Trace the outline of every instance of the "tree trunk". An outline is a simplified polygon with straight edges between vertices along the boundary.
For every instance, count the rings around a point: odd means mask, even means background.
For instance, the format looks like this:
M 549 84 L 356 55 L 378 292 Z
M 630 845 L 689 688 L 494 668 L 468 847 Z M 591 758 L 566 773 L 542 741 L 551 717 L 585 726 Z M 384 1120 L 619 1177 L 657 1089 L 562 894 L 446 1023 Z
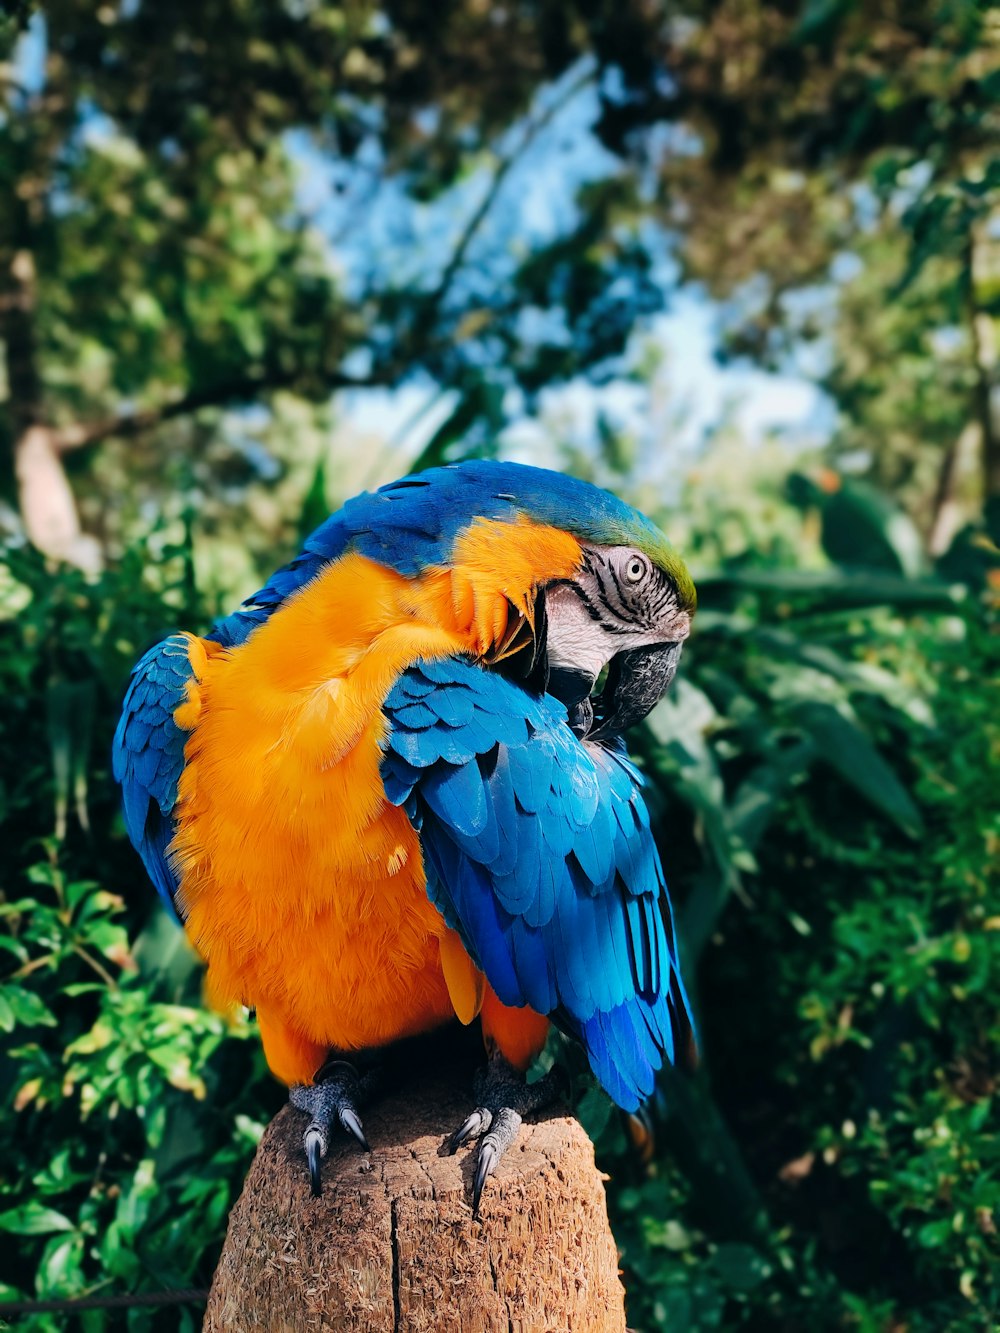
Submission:
M 941 462 L 931 512 L 931 522 L 927 542 L 929 553 L 936 558 L 943 555 L 951 545 L 963 521 L 963 510 L 958 494 L 959 482 L 967 456 L 973 456 L 979 441 L 980 430 L 977 421 L 969 421 L 948 448 Z
M 310 1196 L 301 1138 L 307 1118 L 287 1106 L 268 1127 L 230 1220 L 228 1234 L 209 1297 L 204 1333 L 294 1333 L 298 1330 L 340 1330 L 347 1333 L 559 1333 L 563 1330 L 624 1333 L 624 1297 L 600 1173 L 595 1169 L 593 1147 L 578 1123 L 563 1113 L 523 1126 L 520 1137 L 485 1188 L 480 1221 L 473 1221 L 469 1201 L 474 1149 L 447 1155 L 444 1134 L 463 1121 L 472 1104 L 453 1081 L 436 1078 L 408 1086 L 372 1106 L 364 1117 L 371 1155 L 340 1135 L 324 1165 L 324 1194 L 319 1200 Z
M 103 561 L 100 545 L 94 537 L 82 531 L 77 506 L 56 440 L 55 430 L 35 422 L 16 439 L 14 447 L 14 466 L 19 498 L 19 506 L 26 534 L 33 546 L 47 556 L 71 564 L 89 574 L 99 574 Z
M 99 571 L 103 560 L 98 541 L 82 531 L 76 503 L 63 463 L 56 431 L 44 421 L 42 385 L 38 369 L 34 322 L 36 310 L 36 274 L 33 254 L 26 242 L 0 260 L 0 337 L 4 343 L 13 440 L 13 466 L 24 528 L 29 541 L 46 556 L 71 563 L 91 574 Z M 29 206 L 23 200 L 15 211 L 22 240 L 33 235 Z

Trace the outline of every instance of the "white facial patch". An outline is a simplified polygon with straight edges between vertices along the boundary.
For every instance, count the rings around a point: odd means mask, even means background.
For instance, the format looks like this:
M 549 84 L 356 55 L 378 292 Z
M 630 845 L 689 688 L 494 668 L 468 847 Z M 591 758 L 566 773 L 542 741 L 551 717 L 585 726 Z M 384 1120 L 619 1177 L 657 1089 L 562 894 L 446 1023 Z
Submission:
M 546 596 L 546 619 L 547 627 L 546 648 L 550 665 L 587 673 L 595 679 L 619 647 L 614 636 L 608 634 L 591 616 L 586 606 L 572 588 L 562 585 L 550 590 Z
M 546 593 L 547 638 L 546 645 L 549 662 L 553 667 L 585 673 L 595 679 L 616 654 L 640 647 L 685 639 L 690 629 L 690 615 L 678 608 L 674 597 L 667 600 L 659 593 L 662 610 L 654 622 L 628 624 L 626 605 L 618 598 L 619 606 L 613 609 L 609 602 L 609 588 L 621 591 L 608 567 L 614 558 L 627 576 L 629 566 L 628 553 L 621 548 L 588 547 L 589 556 L 573 581 L 555 584 Z

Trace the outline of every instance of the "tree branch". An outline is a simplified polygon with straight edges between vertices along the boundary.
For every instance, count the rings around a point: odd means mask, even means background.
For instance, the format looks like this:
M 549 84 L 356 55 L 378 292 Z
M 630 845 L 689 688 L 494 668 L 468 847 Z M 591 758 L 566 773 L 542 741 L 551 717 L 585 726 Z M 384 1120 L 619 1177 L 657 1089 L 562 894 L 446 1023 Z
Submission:
M 172 419 L 193 413 L 204 408 L 251 400 L 264 391 L 291 387 L 304 377 L 300 372 L 265 372 L 241 376 L 193 391 L 181 397 L 156 407 L 120 413 L 94 423 L 78 423 L 55 431 L 56 448 L 63 453 L 93 445 L 113 436 L 132 437 Z M 436 286 L 419 304 L 414 329 L 418 335 L 426 331 L 434 321 L 465 259 L 468 249 L 489 213 L 510 170 L 538 135 L 583 87 L 595 78 L 593 69 L 587 69 L 562 92 L 544 111 L 529 122 L 515 145 L 500 157 L 488 189 L 465 225 Z M 377 387 L 391 383 L 398 372 L 394 366 L 378 374 L 360 379 L 335 373 L 323 380 L 329 389 Z
M 263 392 L 292 387 L 307 377 L 300 371 L 274 371 L 240 376 L 195 390 L 158 406 L 122 412 L 93 423 L 78 423 L 55 431 L 56 445 L 61 454 L 93 445 L 113 436 L 128 438 L 135 436 L 175 418 L 191 414 L 208 407 L 222 407 L 232 403 L 252 400 Z M 323 377 L 323 383 L 331 390 L 349 388 L 365 389 L 389 384 L 395 376 L 390 368 L 384 372 L 367 377 L 356 377 L 335 373 Z
M 133 437 L 169 421 L 211 407 L 252 400 L 264 391 L 293 387 L 307 377 L 300 371 L 267 371 L 237 376 L 217 384 L 199 388 L 158 406 L 120 412 L 93 423 L 75 423 L 52 431 L 50 440 L 59 455 L 103 442 L 110 437 Z M 588 68 L 563 91 L 545 110 L 528 122 L 516 143 L 500 157 L 488 189 L 464 227 L 437 284 L 419 304 L 413 332 L 418 337 L 431 327 L 465 260 L 469 248 L 493 206 L 507 175 L 529 146 L 581 89 L 596 78 L 593 68 Z M 328 389 L 372 388 L 391 384 L 399 373 L 400 361 L 367 378 L 334 373 L 322 379 Z M 401 362 L 412 360 L 412 351 Z
M 527 124 L 517 142 L 505 153 L 500 155 L 491 182 L 478 206 L 471 215 L 461 233 L 436 287 L 429 293 L 420 307 L 415 325 L 417 332 L 425 331 L 434 320 L 449 292 L 453 282 L 463 263 L 469 247 L 492 208 L 507 176 L 518 160 L 537 137 L 552 121 L 559 112 L 588 84 L 594 82 L 596 76 L 593 67 L 588 67 L 579 77 L 571 82 L 557 99 Z

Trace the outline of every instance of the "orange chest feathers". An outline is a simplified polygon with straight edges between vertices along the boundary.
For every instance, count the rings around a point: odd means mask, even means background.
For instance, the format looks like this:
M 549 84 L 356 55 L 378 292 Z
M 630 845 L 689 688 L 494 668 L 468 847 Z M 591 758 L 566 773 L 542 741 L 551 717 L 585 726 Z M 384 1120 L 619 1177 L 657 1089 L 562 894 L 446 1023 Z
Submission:
M 345 1050 L 374 1046 L 436 1026 L 458 1011 L 466 1022 L 482 1000 L 482 980 L 428 899 L 418 838 L 404 812 L 387 802 L 380 777 L 383 701 L 398 675 L 413 661 L 464 653 L 482 657 L 498 650 L 530 612 L 538 565 L 570 572 L 579 558 L 579 545 L 565 534 L 532 528 L 528 558 L 517 525 L 505 524 L 503 536 L 520 542 L 522 569 L 510 555 L 504 563 L 474 526 L 461 563 L 413 582 L 356 554 L 342 558 L 278 611 L 239 648 L 207 656 L 193 640 L 196 681 L 176 720 L 191 731 L 180 787 L 173 854 L 180 873 L 180 902 L 188 934 L 208 965 L 208 997 L 221 1007 L 244 1003 L 257 1009 L 269 1064 L 285 1082 L 309 1081 L 329 1047 Z

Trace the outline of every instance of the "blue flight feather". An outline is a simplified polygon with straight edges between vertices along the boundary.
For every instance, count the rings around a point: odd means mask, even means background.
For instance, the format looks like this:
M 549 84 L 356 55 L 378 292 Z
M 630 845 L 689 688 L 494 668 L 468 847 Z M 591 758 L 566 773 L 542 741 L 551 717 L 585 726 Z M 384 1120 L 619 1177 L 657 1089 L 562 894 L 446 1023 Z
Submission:
M 475 842 L 476 838 L 488 833 L 488 825 L 492 816 L 485 789 L 473 764 L 437 764 L 427 776 L 421 790 L 430 808 L 464 840 Z
M 417 822 L 428 873 L 428 892 L 504 1004 L 525 1005 L 547 1014 L 583 1042 L 595 1074 L 618 1104 L 633 1110 L 650 1094 L 666 1050 L 673 1055 L 676 1033 L 690 1026 L 690 1014 L 681 982 L 662 870 L 642 807 L 638 774 L 618 750 L 581 742 L 568 726 L 565 708 L 552 697 L 533 695 L 509 680 L 459 657 L 415 665 L 403 672 L 385 700 L 384 783 L 388 799 L 407 808 Z M 414 684 L 434 722 L 419 728 L 413 712 Z M 453 725 L 455 697 L 461 697 L 465 724 Z
M 112 746 L 113 777 L 122 785 L 124 818 L 128 835 L 140 856 L 151 879 L 171 913 L 177 917 L 175 897 L 178 885 L 168 852 L 174 829 L 171 817 L 184 764 L 184 748 L 189 734 L 176 726 L 173 713 L 186 699 L 186 687 L 193 674 L 185 636 L 175 634 L 149 650 L 134 667 Z

